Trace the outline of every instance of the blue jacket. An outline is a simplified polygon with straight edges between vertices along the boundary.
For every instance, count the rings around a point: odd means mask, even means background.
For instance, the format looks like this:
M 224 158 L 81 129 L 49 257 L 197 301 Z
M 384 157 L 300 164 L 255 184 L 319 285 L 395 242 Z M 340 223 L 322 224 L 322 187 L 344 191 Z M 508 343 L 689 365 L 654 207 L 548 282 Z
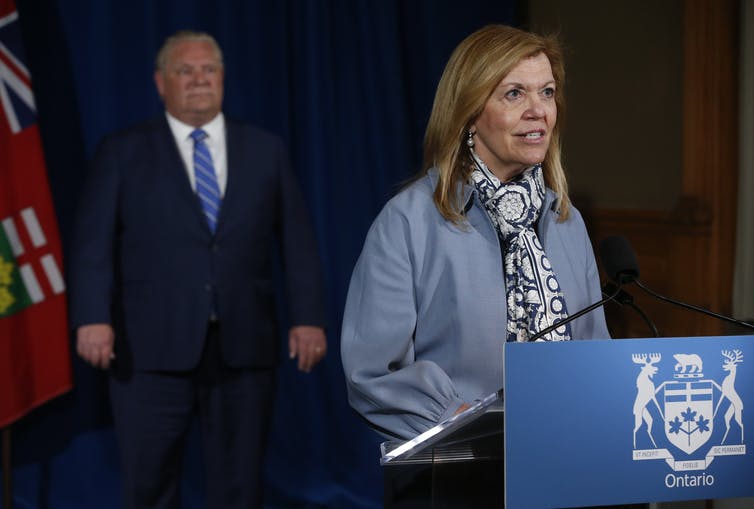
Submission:
M 277 245 L 285 275 L 290 325 L 324 325 L 323 293 L 317 249 L 302 195 L 288 164 L 281 140 L 259 129 L 225 119 L 228 166 L 228 183 L 215 234 L 211 234 L 164 115 L 156 119 L 107 137 L 97 151 L 92 171 L 82 192 L 70 265 L 71 281 L 70 308 L 72 327 L 93 323 L 109 323 L 115 326 L 117 369 L 180 371 L 196 367 L 204 347 L 208 320 L 214 310 L 220 322 L 220 342 L 224 360 L 232 367 L 269 367 L 275 365 L 281 348 L 276 324 L 273 246 Z
M 497 234 L 473 187 L 463 188 L 467 225 L 455 226 L 441 216 L 431 199 L 437 180 L 437 170 L 430 170 L 427 176 L 415 182 L 387 203 L 369 230 L 363 250 L 352 275 L 343 319 L 341 348 L 350 404 L 383 434 L 406 439 L 421 433 L 454 413 L 463 402 L 469 403 L 503 387 L 503 347 L 506 335 L 506 303 L 501 250 Z M 551 210 L 556 195 L 549 189 L 543 211 L 538 223 L 538 234 L 560 283 L 569 312 L 575 312 L 601 299 L 599 278 L 592 247 L 579 212 L 572 207 L 568 221 L 559 223 L 557 213 Z M 574 339 L 609 338 L 603 312 L 600 308 L 570 323 Z

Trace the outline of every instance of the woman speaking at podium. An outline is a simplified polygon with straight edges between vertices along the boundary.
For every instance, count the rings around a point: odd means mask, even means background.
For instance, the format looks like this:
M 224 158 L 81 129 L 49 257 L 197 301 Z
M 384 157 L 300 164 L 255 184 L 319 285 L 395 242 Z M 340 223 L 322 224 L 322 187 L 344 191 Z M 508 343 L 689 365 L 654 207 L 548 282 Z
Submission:
M 591 244 L 581 214 L 570 204 L 561 156 L 559 115 L 564 109 L 564 69 L 562 52 L 556 40 L 502 25 L 489 25 L 470 35 L 454 50 L 439 82 L 424 140 L 424 171 L 387 203 L 371 226 L 350 283 L 342 330 L 342 357 L 351 405 L 385 436 L 408 439 L 466 408 L 471 403 L 503 386 L 503 346 L 506 341 L 528 341 L 534 334 L 601 299 L 599 277 Z M 609 337 L 601 308 L 557 329 L 542 339 L 552 341 Z

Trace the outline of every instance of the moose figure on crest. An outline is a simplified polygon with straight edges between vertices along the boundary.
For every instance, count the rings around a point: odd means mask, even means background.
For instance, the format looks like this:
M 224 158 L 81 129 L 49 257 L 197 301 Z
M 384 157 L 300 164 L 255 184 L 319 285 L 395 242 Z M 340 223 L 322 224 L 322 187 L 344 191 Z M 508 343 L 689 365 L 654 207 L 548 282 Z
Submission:
M 659 371 L 656 365 L 661 359 L 661 354 L 657 353 L 653 353 L 648 356 L 645 354 L 633 354 L 632 357 L 633 362 L 642 366 L 641 370 L 636 380 L 637 394 L 633 409 L 635 421 L 633 433 L 633 438 L 634 448 L 636 448 L 636 434 L 643 422 L 646 422 L 647 428 L 647 432 L 652 443 L 656 448 L 657 446 L 652 435 L 652 427 L 653 419 L 646 407 L 650 401 L 654 402 L 660 414 L 664 418 L 662 410 L 656 398 L 656 392 L 655 385 L 651 378 Z
M 734 386 L 736 375 L 737 365 L 743 361 L 743 355 L 741 351 L 737 349 L 732 351 L 725 350 L 721 353 L 726 360 L 723 365 L 723 369 L 728 372 L 722 383 L 721 390 L 722 395 L 717 404 L 714 413 L 716 415 L 723 400 L 727 399 L 730 404 L 724 415 L 726 427 L 726 431 L 721 442 L 723 445 L 730 429 L 730 423 L 733 416 L 741 429 L 741 441 L 743 444 L 744 436 L 744 429 L 742 417 L 743 401 L 736 391 Z

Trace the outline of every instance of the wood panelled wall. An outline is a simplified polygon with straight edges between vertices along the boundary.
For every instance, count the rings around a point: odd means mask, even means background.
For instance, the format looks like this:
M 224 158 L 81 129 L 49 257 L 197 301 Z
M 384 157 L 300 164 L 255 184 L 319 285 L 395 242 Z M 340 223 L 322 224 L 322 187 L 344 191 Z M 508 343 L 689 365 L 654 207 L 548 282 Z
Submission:
M 738 2 L 734 0 L 686 0 L 683 7 L 683 43 L 684 63 L 683 82 L 678 84 L 683 97 L 683 149 L 681 198 L 672 210 L 653 210 L 594 208 L 583 210 L 596 249 L 600 240 L 611 235 L 625 235 L 636 252 L 643 282 L 659 293 L 729 315 L 732 308 L 732 288 L 738 172 L 737 117 L 738 80 L 737 61 L 739 40 L 738 17 Z M 633 286 L 627 288 L 640 306 L 655 322 L 662 336 L 722 335 L 731 330 L 725 323 L 654 300 Z M 651 337 L 650 330 L 634 311 L 625 306 L 609 305 L 606 309 L 612 337 Z

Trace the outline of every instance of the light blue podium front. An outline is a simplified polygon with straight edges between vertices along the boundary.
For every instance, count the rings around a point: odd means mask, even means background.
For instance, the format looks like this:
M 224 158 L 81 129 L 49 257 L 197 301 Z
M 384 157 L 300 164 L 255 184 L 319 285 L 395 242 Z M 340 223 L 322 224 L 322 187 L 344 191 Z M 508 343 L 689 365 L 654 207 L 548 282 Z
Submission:
M 505 350 L 505 496 L 507 509 L 565 508 L 617 504 L 754 496 L 754 460 L 745 430 L 754 437 L 754 336 L 726 336 L 720 337 L 665 338 L 529 343 L 507 343 Z

